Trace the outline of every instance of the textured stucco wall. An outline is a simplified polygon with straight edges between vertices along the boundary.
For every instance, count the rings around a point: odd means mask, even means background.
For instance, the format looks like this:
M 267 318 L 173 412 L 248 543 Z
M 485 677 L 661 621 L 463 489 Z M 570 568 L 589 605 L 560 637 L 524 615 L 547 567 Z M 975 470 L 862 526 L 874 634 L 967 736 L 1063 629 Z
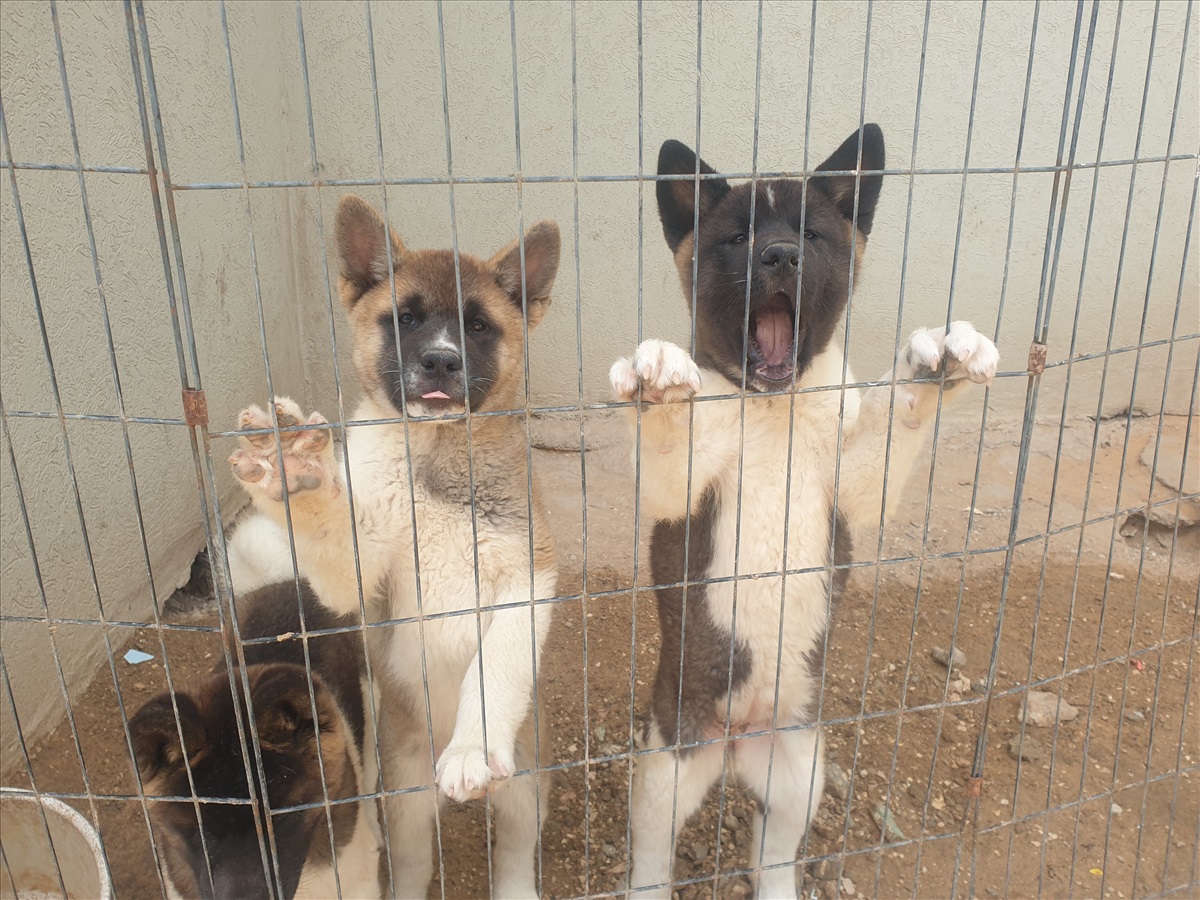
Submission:
M 455 176 L 567 176 L 634 174 L 641 170 L 651 175 L 662 139 L 696 140 L 696 6 L 688 2 L 643 5 L 644 88 L 639 99 L 637 6 L 627 0 L 576 6 L 577 116 L 573 117 L 571 11 L 567 3 L 516 3 L 520 165 L 515 140 L 513 67 L 507 3 L 453 2 L 443 6 L 449 130 Z M 324 280 L 333 209 L 344 188 L 181 191 L 176 197 L 197 345 L 214 428 L 230 427 L 237 408 L 268 393 L 256 300 L 261 298 L 274 388 L 335 415 L 331 322 L 340 339 L 347 404 L 355 399 L 344 326 Z M 998 322 L 1005 369 L 1023 370 L 1038 301 L 1053 175 L 1025 172 L 1018 180 L 1008 259 L 1012 175 L 951 173 L 887 178 L 851 322 L 852 360 L 860 378 L 880 375 L 892 353 L 903 274 L 903 329 L 944 321 L 953 284 L 953 312 L 992 332 Z M 657 222 L 652 182 L 455 185 L 456 234 L 462 251 L 487 255 L 540 217 L 560 221 L 565 249 L 553 310 L 532 341 L 530 394 L 539 405 L 575 402 L 582 365 L 585 402 L 603 400 L 608 365 L 637 342 L 640 296 L 644 335 L 685 339 L 685 306 Z M 1197 329 L 1196 237 L 1180 283 L 1196 164 L 1185 161 L 1122 166 L 1079 170 L 1073 177 L 1050 321 L 1050 361 L 1065 360 L 1078 307 L 1077 356 L 1103 350 L 1112 318 L 1113 346 L 1136 343 L 1145 310 L 1145 339 L 1165 339 L 1182 288 L 1184 334 Z M 445 178 L 447 163 L 437 8 L 424 2 L 373 5 L 379 136 L 362 8 L 352 4 L 303 4 L 320 177 L 339 179 Z M 1015 161 L 1034 5 L 989 4 L 981 42 L 978 5 L 938 2 L 932 8 L 914 165 L 954 170 L 963 167 L 977 46 L 981 54 L 970 166 L 1009 168 Z M 811 7 L 768 1 L 764 7 L 757 164 L 762 171 L 803 169 L 806 117 L 811 118 L 808 164 L 815 165 L 857 126 L 863 94 L 867 6 L 825 2 L 817 8 L 813 84 L 808 84 Z M 1114 49 L 1115 3 L 1100 7 L 1078 142 L 1078 161 L 1094 162 L 1110 82 L 1104 161 L 1133 157 L 1145 90 L 1141 156 L 1197 151 L 1197 26 L 1193 20 L 1178 116 L 1172 120 L 1186 7 L 1181 1 L 1162 4 L 1147 83 L 1153 7 L 1127 3 Z M 132 416 L 179 416 L 178 371 L 149 192 L 144 176 L 89 174 L 87 183 L 126 408 Z M 118 412 L 74 173 L 19 170 L 17 176 L 64 407 L 69 414 Z M 172 175 L 176 183 L 241 181 L 223 34 L 215 5 L 148 0 L 147 15 Z M 249 180 L 311 179 L 308 120 L 293 5 L 235 2 L 227 6 Z M 145 165 L 122 8 L 98 0 L 60 5 L 67 66 L 85 165 Z M 150 597 L 119 424 L 71 421 L 67 426 L 104 612 L 109 619 L 145 621 Z M 95 618 L 97 603 L 56 420 L 19 419 L 10 428 L 51 614 Z M 73 162 L 47 6 L 16 1 L 0 4 L 0 92 L 16 161 Z M 703 8 L 700 146 L 706 159 L 723 171 L 748 171 L 754 165 L 756 4 L 705 2 Z M 132 424 L 130 436 L 156 594 L 163 600 L 182 579 L 203 535 L 187 434 L 177 428 Z M 884 127 L 891 167 L 908 167 L 913 154 L 924 3 L 892 2 L 873 5 L 864 114 Z M 7 410 L 54 410 L 6 172 L 0 199 L 0 390 Z M 1041 4 L 1021 163 L 1028 168 L 1055 163 L 1075 16 L 1073 3 Z M 35 732 L 61 716 L 45 625 L 7 623 L 0 638 L 25 729 Z M 40 615 L 41 602 L 7 462 L 1 467 L 0 601 L 6 614 Z M 411 246 L 447 246 L 451 240 L 451 190 L 443 184 L 388 187 L 391 220 Z M 104 659 L 97 627 L 61 625 L 56 634 L 74 692 Z M 1133 405 L 1157 412 L 1163 395 L 1167 348 L 1143 351 Z M 1067 407 L 1070 414 L 1096 413 L 1103 359 L 1075 365 Z M 1168 380 L 1167 410 L 1187 411 L 1195 342 L 1177 347 Z M 1112 357 L 1101 412 L 1130 405 L 1134 353 Z M 1024 407 L 1025 379 L 1003 379 L 991 393 L 992 422 L 1013 420 Z M 1057 419 L 1067 381 L 1062 367 L 1044 378 L 1038 414 Z M 234 509 L 241 498 L 218 462 L 222 498 Z M 1093 199 L 1090 251 L 1082 278 L 1081 263 Z M 230 442 L 215 441 L 213 453 L 223 460 Z M 379 204 L 379 188 L 355 189 Z M 0 727 L 11 742 L 7 703 Z M 1126 207 L 1129 238 L 1120 262 Z

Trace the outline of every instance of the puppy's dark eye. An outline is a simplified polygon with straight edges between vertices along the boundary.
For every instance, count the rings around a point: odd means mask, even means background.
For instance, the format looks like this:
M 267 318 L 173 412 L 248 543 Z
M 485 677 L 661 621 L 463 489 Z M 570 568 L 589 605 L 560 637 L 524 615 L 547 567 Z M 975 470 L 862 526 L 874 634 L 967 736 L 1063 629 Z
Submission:
M 410 326 L 416 324 L 416 317 L 410 312 L 404 312 L 399 315 L 398 319 L 399 325 Z
M 487 330 L 487 323 L 483 320 L 479 318 L 474 318 L 470 324 L 470 329 L 474 332 L 483 332 Z
M 804 238 L 807 240 L 813 240 L 817 239 L 821 236 L 811 229 L 806 228 L 804 231 Z
M 730 243 L 735 244 L 742 244 L 746 242 L 748 238 L 745 233 L 738 233 L 730 239 Z

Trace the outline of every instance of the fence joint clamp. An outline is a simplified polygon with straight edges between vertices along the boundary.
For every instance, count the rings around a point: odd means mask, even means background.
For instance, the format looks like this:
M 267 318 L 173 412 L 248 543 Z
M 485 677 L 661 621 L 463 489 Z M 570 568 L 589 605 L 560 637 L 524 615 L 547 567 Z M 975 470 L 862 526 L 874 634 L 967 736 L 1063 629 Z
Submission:
M 1028 358 L 1027 372 L 1031 375 L 1041 375 L 1045 371 L 1049 345 L 1035 341 L 1031 345 Z
M 190 427 L 207 426 L 209 421 L 205 391 L 196 389 L 183 389 L 182 396 L 185 422 Z

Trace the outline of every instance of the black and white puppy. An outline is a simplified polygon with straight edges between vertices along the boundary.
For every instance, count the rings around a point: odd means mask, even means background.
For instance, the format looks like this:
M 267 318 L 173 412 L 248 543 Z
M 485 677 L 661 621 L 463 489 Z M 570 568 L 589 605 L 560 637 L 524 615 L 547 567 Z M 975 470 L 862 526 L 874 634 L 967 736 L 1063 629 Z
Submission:
M 886 380 L 906 381 L 936 372 L 944 381 L 896 385 L 896 424 L 889 435 L 890 386 L 844 391 L 842 341 L 834 339 L 871 230 L 882 175 L 817 175 L 806 179 L 766 180 L 734 186 L 712 176 L 696 180 L 662 180 L 656 187 L 661 222 L 688 301 L 695 297 L 695 359 L 675 344 L 650 339 L 612 367 L 611 381 L 618 399 L 647 403 L 641 418 L 641 512 L 653 520 L 652 559 L 663 646 L 644 740 L 646 747 L 665 750 L 639 757 L 634 783 L 632 888 L 652 887 L 669 896 L 673 854 L 672 803 L 680 826 L 697 810 L 725 760 L 761 802 L 752 851 L 760 897 L 795 896 L 795 854 L 824 788 L 822 745 L 814 720 L 831 604 L 843 586 L 854 532 L 879 534 L 886 459 L 890 507 L 927 438 L 941 393 L 965 381 L 990 383 L 999 358 L 994 344 L 965 322 L 914 332 Z M 856 131 L 817 172 L 882 170 L 885 144 L 879 126 L 868 124 Z M 686 146 L 670 140 L 660 148 L 659 175 L 717 175 Z M 792 393 L 825 385 L 833 390 Z
M 211 676 L 175 694 L 161 693 L 142 707 L 129 724 L 146 795 L 165 799 L 151 803 L 150 813 L 171 898 L 269 897 L 268 877 L 282 898 L 379 897 L 379 829 L 375 799 L 352 800 L 375 791 L 377 778 L 373 751 L 364 752 L 365 710 L 365 666 L 361 635 L 351 631 L 336 631 L 308 638 L 311 691 L 305 659 L 296 584 L 276 583 L 238 596 L 237 611 L 241 638 L 277 638 L 244 646 L 245 670 L 233 673 L 237 691 L 231 691 L 229 672 L 222 664 Z M 299 594 L 309 632 L 354 627 L 358 617 L 336 614 L 319 603 L 309 585 L 302 583 Z M 238 727 L 238 716 L 249 727 L 244 684 L 248 684 L 261 768 L 252 750 L 248 761 Z M 264 867 L 258 829 L 265 826 L 270 817 L 274 860 Z M 317 803 L 310 808 L 280 813 L 267 811 L 272 810 Z

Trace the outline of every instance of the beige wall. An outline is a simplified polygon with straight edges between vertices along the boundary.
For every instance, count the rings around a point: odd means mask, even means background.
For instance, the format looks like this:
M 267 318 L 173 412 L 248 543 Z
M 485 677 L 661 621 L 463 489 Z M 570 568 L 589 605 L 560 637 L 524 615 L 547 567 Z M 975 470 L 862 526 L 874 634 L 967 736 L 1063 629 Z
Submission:
M 244 191 L 180 191 L 176 197 L 197 342 L 214 428 L 231 427 L 237 409 L 268 392 L 254 286 L 259 283 L 274 389 L 336 414 L 324 251 L 340 187 L 259 189 Z M 945 321 L 953 287 L 953 314 L 992 332 L 998 325 L 1005 370 L 1023 371 L 1038 301 L 1053 175 L 1026 172 L 1017 179 L 1012 251 L 1006 258 L 1013 176 L 951 173 L 887 178 L 851 323 L 852 360 L 861 378 L 879 376 L 893 353 L 903 273 L 903 329 Z M 636 343 L 640 310 L 644 335 L 686 339 L 686 312 L 657 222 L 652 182 L 457 185 L 452 192 L 461 250 L 488 254 L 538 218 L 558 219 L 566 247 L 553 308 L 531 348 L 531 396 L 536 404 L 575 403 L 582 364 L 585 403 L 604 400 L 607 366 Z M 1050 361 L 1066 360 L 1078 308 L 1076 356 L 1104 350 L 1114 304 L 1113 347 L 1136 344 L 1144 310 L 1147 341 L 1170 337 L 1197 164 L 1192 160 L 1077 170 L 1071 186 L 1050 322 Z M 357 4 L 303 4 L 320 176 L 329 179 L 409 178 L 444 178 L 448 168 L 436 7 L 430 2 L 372 6 L 383 155 L 377 153 L 375 106 L 362 10 Z M 576 8 L 577 117 L 573 118 L 571 12 L 567 3 L 516 4 L 522 173 L 527 177 L 571 177 L 574 151 L 582 175 L 635 175 L 639 168 L 637 6 L 632 2 L 582 2 Z M 805 118 L 811 115 L 808 163 L 815 165 L 859 124 L 867 6 L 848 2 L 818 5 L 813 84 L 808 85 L 810 6 L 770 1 L 764 5 L 757 164 L 760 171 L 798 170 L 805 166 Z M 152 208 L 144 175 L 90 174 L 87 183 L 126 408 L 132 416 L 179 417 L 179 378 Z M 17 178 L 65 411 L 114 415 L 117 407 L 75 173 L 18 170 Z M 149 1 L 147 15 L 172 175 L 176 183 L 241 181 L 223 37 L 215 5 Z M 308 120 L 293 5 L 232 2 L 228 14 L 249 180 L 310 180 Z M 518 171 L 508 5 L 471 2 L 444 5 L 446 79 L 454 173 L 458 177 L 510 176 Z M 84 164 L 145 166 L 122 6 L 97 0 L 58 7 Z M 104 610 L 109 620 L 146 620 L 150 596 L 119 423 L 71 421 L 67 427 Z M 10 425 L 50 611 L 57 616 L 95 617 L 97 606 L 57 421 L 20 419 Z M 13 1 L 0 5 L 0 91 L 15 160 L 70 165 L 73 159 L 47 6 Z M 703 4 L 700 144 L 706 160 L 723 171 L 749 171 L 754 163 L 756 6 L 745 2 Z M 181 427 L 129 426 L 156 592 L 161 602 L 183 579 L 203 536 L 191 448 Z M 1095 161 L 1107 86 L 1112 81 L 1102 161 L 1133 157 L 1154 15 L 1150 4 L 1126 4 L 1114 55 L 1115 3 L 1100 8 L 1079 137 L 1078 162 Z M 962 169 L 980 17 L 975 3 L 933 4 L 915 167 Z M 651 175 L 662 140 L 696 138 L 696 9 L 693 3 L 647 2 L 643 15 L 642 170 Z M 969 165 L 1007 169 L 1014 166 L 1033 11 L 1031 2 L 988 5 Z M 907 168 L 912 158 L 923 3 L 890 2 L 873 5 L 864 115 L 884 127 L 890 167 Z M 6 410 L 54 411 L 6 170 L 0 236 L 0 390 Z M 1168 374 L 1164 346 L 1143 351 L 1133 394 L 1134 353 L 1086 362 L 1073 366 L 1066 409 L 1069 415 L 1157 410 L 1188 411 L 1197 342 L 1179 343 Z M 1139 154 L 1197 152 L 1197 25 L 1192 21 L 1178 117 L 1172 120 L 1186 5 L 1161 5 Z M 1076 11 L 1071 3 L 1042 3 L 1021 165 L 1054 164 Z M 24 726 L 36 732 L 61 715 L 45 625 L 5 623 L 2 646 Z M 1 468 L 0 597 L 6 615 L 40 615 L 41 604 L 7 462 Z M 451 190 L 443 184 L 388 187 L 392 221 L 412 246 L 449 245 Z M 61 625 L 56 635 L 72 687 L 81 687 L 105 658 L 98 627 Z M 990 392 L 991 422 L 1010 422 L 1022 412 L 1027 380 L 1008 377 Z M 1179 333 L 1195 333 L 1200 315 L 1193 232 Z M 1037 414 L 1057 422 L 1067 382 L 1065 365 L 1044 377 Z M 241 497 L 218 462 L 221 496 L 234 508 Z M 1085 273 L 1081 263 L 1092 199 L 1096 211 Z M 231 444 L 218 438 L 212 452 L 222 460 Z M 379 203 L 379 187 L 354 189 Z M 1119 259 L 1128 204 L 1128 243 Z M 346 370 L 347 403 L 356 392 Z

